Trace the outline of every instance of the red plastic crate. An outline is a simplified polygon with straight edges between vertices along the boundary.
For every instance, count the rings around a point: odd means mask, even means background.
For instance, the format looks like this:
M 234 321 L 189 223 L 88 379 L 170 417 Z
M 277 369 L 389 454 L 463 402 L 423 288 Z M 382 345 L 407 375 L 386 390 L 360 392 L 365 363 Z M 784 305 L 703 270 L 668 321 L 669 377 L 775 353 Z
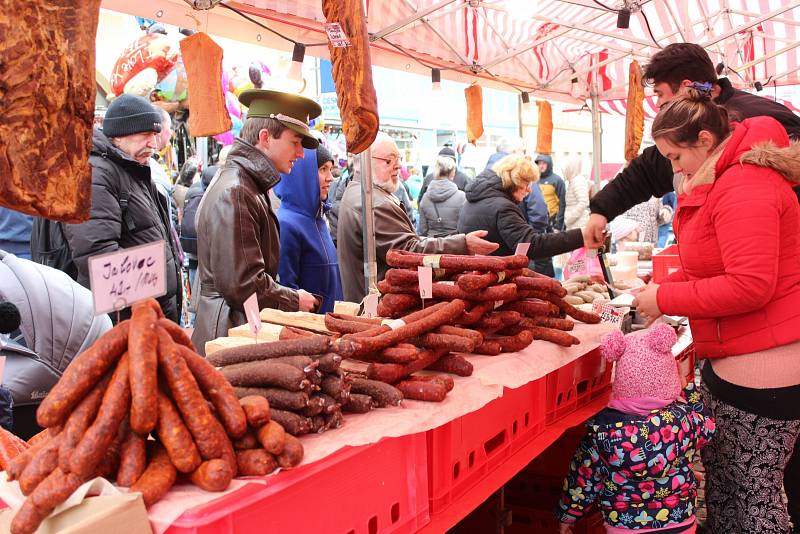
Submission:
M 517 476 L 522 477 L 531 476 L 556 479 L 557 483 L 550 487 L 556 487 L 556 491 L 560 492 L 562 482 L 568 471 L 569 465 L 580 443 L 586 434 L 586 425 L 582 424 L 568 429 L 554 442 L 533 459 Z M 525 482 L 526 486 L 537 488 L 542 482 Z
M 434 513 L 441 511 L 466 492 L 512 454 L 544 431 L 545 417 L 546 381 L 542 378 L 515 389 L 505 389 L 503 396 L 491 402 L 479 410 L 463 416 L 449 423 L 427 432 L 430 510 Z
M 546 420 L 547 424 L 551 424 L 605 393 L 610 386 L 611 382 L 612 366 L 606 364 L 600 353 L 599 349 L 595 349 L 576 360 L 558 369 L 547 375 L 547 397 Z
M 577 392 L 575 386 L 575 372 L 576 362 L 574 361 L 552 372 L 546 376 L 547 394 L 546 403 L 546 423 L 550 424 L 573 412 L 577 407 Z
M 575 376 L 576 391 L 578 398 L 578 407 L 582 406 L 586 404 L 591 400 L 597 398 L 610 388 L 611 384 L 611 375 L 613 366 L 608 364 L 602 356 L 599 348 L 586 354 L 576 361 Z
M 693 382 L 695 379 L 695 369 L 696 355 L 694 347 L 692 343 L 678 355 L 676 359 L 678 365 L 679 375 L 681 376 L 682 384 L 685 387 L 689 382 Z
M 249 485 L 209 503 L 187 511 L 167 530 L 167 534 L 230 534 L 264 532 L 327 532 L 341 534 L 362 534 L 415 532 L 429 522 L 426 441 L 424 433 L 386 439 L 375 444 L 343 450 L 313 464 L 267 477 L 267 485 Z
M 655 283 L 659 283 L 668 276 L 679 269 L 681 266 L 678 245 L 671 245 L 652 257 L 653 276 L 652 281 Z

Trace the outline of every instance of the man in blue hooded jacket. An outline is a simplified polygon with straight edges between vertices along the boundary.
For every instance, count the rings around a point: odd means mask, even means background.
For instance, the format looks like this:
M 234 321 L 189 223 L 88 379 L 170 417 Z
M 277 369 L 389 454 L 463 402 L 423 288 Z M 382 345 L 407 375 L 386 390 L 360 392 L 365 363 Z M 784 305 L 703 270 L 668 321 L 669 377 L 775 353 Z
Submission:
M 317 312 L 322 313 L 333 311 L 335 300 L 344 300 L 336 250 L 323 215 L 331 207 L 326 201 L 333 178 L 332 174 L 333 158 L 328 149 L 321 145 L 316 150 L 304 148 L 304 158 L 296 162 L 289 174 L 281 174 L 281 182 L 273 189 L 282 202 L 277 214 L 280 225 L 280 255 L 278 272 L 280 284 L 296 289 L 303 289 L 322 299 Z

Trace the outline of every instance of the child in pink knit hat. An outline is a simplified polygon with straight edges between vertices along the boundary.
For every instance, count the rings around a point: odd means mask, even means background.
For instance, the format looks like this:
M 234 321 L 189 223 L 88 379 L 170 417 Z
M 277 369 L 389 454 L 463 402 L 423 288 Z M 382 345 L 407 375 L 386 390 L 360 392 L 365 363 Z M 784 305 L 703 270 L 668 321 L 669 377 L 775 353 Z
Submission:
M 709 440 L 714 431 L 713 419 L 706 416 L 706 410 L 693 382 L 682 390 L 677 365 L 671 350 L 677 339 L 675 332 L 670 326 L 660 323 L 649 329 L 626 335 L 616 330 L 603 340 L 601 351 L 607 362 L 616 362 L 612 398 L 607 407 L 586 423 L 588 431 L 572 460 L 556 515 L 561 523 L 561 532 L 571 532 L 572 525 L 584 516 L 587 508 L 596 503 L 603 513 L 607 532 L 618 534 L 636 532 L 694 533 L 696 529 L 694 513 L 697 483 L 691 466 L 698 452 Z

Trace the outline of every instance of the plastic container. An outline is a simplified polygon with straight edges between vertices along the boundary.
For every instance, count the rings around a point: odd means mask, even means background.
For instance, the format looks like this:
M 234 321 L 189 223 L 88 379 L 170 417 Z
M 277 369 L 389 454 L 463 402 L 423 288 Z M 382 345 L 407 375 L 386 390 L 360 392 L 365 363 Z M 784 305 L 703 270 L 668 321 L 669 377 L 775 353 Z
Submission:
M 681 379 L 684 387 L 690 382 L 695 381 L 695 371 L 696 355 L 694 347 L 692 343 L 680 353 L 676 358 Z
M 671 245 L 652 257 L 653 269 L 653 277 L 652 281 L 655 283 L 661 283 L 666 277 L 675 272 L 681 267 L 678 248 L 678 245 Z
M 231 534 L 243 532 L 335 532 L 341 534 L 362 534 L 415 532 L 429 522 L 426 441 L 424 432 L 414 435 L 385 439 L 375 444 L 341 450 L 315 463 L 266 478 L 267 486 L 251 484 L 211 502 L 187 511 L 167 530 L 167 534 Z
M 576 362 L 574 361 L 552 372 L 546 376 L 547 397 L 546 400 L 546 423 L 550 424 L 573 412 L 577 407 L 577 394 L 575 386 L 575 372 Z
M 573 412 L 578 408 L 603 395 L 610 388 L 612 371 L 612 366 L 606 364 L 600 353 L 599 349 L 595 349 L 576 360 L 547 375 L 547 396 L 546 423 L 550 424 Z
M 546 380 L 542 378 L 515 389 L 505 389 L 502 397 L 496 399 L 480 409 L 427 432 L 428 458 L 428 478 L 431 514 L 439 512 L 463 495 L 511 455 L 543 432 L 545 427 Z

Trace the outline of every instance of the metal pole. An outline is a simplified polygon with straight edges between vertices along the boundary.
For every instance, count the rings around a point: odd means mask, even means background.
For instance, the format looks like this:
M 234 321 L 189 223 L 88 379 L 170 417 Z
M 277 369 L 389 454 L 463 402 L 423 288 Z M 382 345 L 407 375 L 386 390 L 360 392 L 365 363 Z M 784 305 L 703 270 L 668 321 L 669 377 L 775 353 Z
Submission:
M 595 191 L 599 191 L 601 186 L 601 172 L 602 150 L 602 131 L 601 116 L 599 106 L 599 90 L 597 80 L 598 76 L 596 74 L 593 78 L 591 89 L 590 91 L 592 103 L 592 124 L 593 146 L 593 170 L 595 185 Z
M 360 175 L 362 206 L 362 233 L 364 278 L 366 293 L 377 292 L 377 269 L 374 227 L 372 170 L 371 161 L 371 147 L 359 154 L 357 171 Z

